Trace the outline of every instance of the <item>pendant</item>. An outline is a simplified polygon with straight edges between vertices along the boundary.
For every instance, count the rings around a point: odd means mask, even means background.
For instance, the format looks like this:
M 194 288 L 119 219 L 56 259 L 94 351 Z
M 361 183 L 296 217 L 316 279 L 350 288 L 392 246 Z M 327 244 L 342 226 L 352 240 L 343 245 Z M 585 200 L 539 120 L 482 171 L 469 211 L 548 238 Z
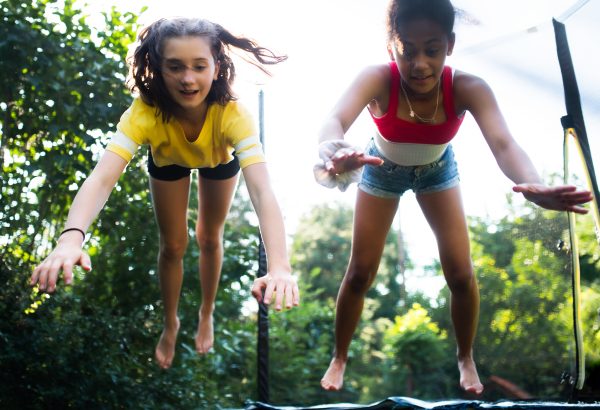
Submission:
M 411 118 L 414 118 L 415 114 L 414 111 L 411 110 L 409 115 L 410 115 Z

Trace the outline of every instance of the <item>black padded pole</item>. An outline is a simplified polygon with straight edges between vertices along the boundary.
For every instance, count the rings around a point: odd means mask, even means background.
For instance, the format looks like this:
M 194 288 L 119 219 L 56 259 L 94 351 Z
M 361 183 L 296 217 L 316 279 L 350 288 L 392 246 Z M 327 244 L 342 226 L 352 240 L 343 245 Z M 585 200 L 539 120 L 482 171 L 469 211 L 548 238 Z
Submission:
M 268 306 L 261 302 L 259 305 L 258 318 L 257 360 L 258 360 L 257 388 L 258 392 L 258 401 L 266 404 L 270 404 L 269 371 L 269 333 Z M 267 273 L 267 258 L 262 237 L 259 233 L 258 277 L 264 277 Z M 262 90 L 259 93 L 259 132 L 260 140 L 264 148 L 264 94 Z
M 565 101 L 569 124 L 576 132 L 576 136 L 579 143 L 587 170 L 589 175 L 593 193 L 596 198 L 600 198 L 600 192 L 597 181 L 591 154 L 591 150 L 585 126 L 581 101 L 573 64 L 567 38 L 565 25 L 553 19 L 557 49 L 558 58 L 562 76 L 565 96 Z
M 598 198 L 598 187 L 595 176 L 590 149 L 584 122 L 582 106 L 573 63 L 567 39 L 565 25 L 553 19 L 558 58 L 562 76 L 567 115 L 560 119 L 565 132 L 565 174 L 568 167 L 567 149 L 569 134 L 569 130 L 573 130 L 582 153 L 584 165 L 587 169 L 590 184 L 594 193 Z M 575 339 L 575 370 L 573 376 L 573 387 L 570 402 L 575 404 L 578 400 L 578 390 L 582 388 L 585 377 L 585 370 L 582 365 L 583 361 L 583 341 L 581 337 L 582 333 L 578 300 L 579 284 L 579 269 L 576 252 L 576 238 L 573 244 L 575 218 L 569 214 L 569 228 L 571 232 L 571 246 L 573 262 L 572 266 L 573 316 Z

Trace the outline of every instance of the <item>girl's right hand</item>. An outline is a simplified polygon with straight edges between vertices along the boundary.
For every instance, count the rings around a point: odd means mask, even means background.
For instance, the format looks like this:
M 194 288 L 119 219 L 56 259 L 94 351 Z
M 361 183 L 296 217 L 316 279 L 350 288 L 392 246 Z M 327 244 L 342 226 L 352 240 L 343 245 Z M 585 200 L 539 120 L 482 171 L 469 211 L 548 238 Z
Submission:
M 71 285 L 73 274 L 73 266 L 80 265 L 85 271 L 91 271 L 91 261 L 89 255 L 82 250 L 82 243 L 81 234 L 76 231 L 71 231 L 63 234 L 59 240 L 57 246 L 39 266 L 34 271 L 30 282 L 30 286 L 35 286 L 39 281 L 39 289 L 51 293 L 54 291 L 58 275 L 61 268 L 63 269 L 65 285 Z
M 363 152 L 361 148 L 351 147 L 349 148 L 343 148 L 339 150 L 325 163 L 325 167 L 328 172 L 333 175 L 337 175 L 355 170 L 367 165 L 380 166 L 383 162 L 383 160 L 377 157 L 368 155 Z
M 326 141 L 319 145 L 319 156 L 322 161 L 316 164 L 313 169 L 316 181 L 323 186 L 330 188 L 338 187 L 342 192 L 346 190 L 349 185 L 354 182 L 360 182 L 362 172 L 361 168 L 365 165 L 379 166 L 384 162 L 380 158 L 364 154 L 362 148 L 354 146 L 343 140 L 336 140 L 332 141 Z
M 335 140 L 333 141 L 326 141 L 319 145 L 319 156 L 323 161 L 325 165 L 325 169 L 332 175 L 337 175 L 358 169 L 367 164 L 377 166 L 381 165 L 384 161 L 379 158 L 365 154 L 362 148 L 354 146 L 343 140 Z

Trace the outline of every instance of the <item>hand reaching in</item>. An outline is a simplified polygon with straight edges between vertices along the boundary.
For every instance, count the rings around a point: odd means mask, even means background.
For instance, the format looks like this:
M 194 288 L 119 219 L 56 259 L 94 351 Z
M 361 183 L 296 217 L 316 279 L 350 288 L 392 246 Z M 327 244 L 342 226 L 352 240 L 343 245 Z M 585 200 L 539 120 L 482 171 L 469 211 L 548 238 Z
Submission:
M 292 308 L 292 304 L 298 307 L 300 293 L 296 282 L 289 272 L 277 272 L 273 274 L 269 273 L 266 276 L 256 279 L 252 288 L 252 293 L 253 295 L 259 303 L 263 301 L 267 306 L 271 303 L 273 292 L 276 292 L 275 304 L 275 308 L 278 312 L 282 310 L 284 296 L 285 298 L 285 304 L 287 309 Z M 262 290 L 265 290 L 264 299 L 263 298 Z
M 39 289 L 51 293 L 55 290 L 56 282 L 61 268 L 64 273 L 64 279 L 65 285 L 71 285 L 73 274 L 73 266 L 80 265 L 85 271 L 91 271 L 91 261 L 89 255 L 81 249 L 81 234 L 77 232 L 68 232 L 61 237 L 56 247 L 48 256 L 34 271 L 29 284 L 32 286 L 39 282 Z
M 577 188 L 573 186 L 558 186 L 552 187 L 542 184 L 525 184 L 516 185 L 513 189 L 514 192 L 522 193 L 526 199 L 545 209 L 561 211 L 567 211 L 582 214 L 588 213 L 588 210 L 577 205 L 583 204 L 592 201 L 593 197 L 590 191 L 577 191 Z
M 340 148 L 329 160 L 325 162 L 325 169 L 331 174 L 335 175 L 340 174 L 358 169 L 366 165 L 380 166 L 383 162 L 383 160 L 377 157 L 365 154 L 362 149 L 355 147 L 348 148 Z
M 342 192 L 346 190 L 351 183 L 360 182 L 363 166 L 367 165 L 380 166 L 384 161 L 377 157 L 366 155 L 362 149 L 354 146 L 343 140 L 336 140 L 323 142 L 319 147 L 319 156 L 322 161 L 318 162 L 313 169 L 316 181 L 323 186 L 330 188 L 338 187 Z

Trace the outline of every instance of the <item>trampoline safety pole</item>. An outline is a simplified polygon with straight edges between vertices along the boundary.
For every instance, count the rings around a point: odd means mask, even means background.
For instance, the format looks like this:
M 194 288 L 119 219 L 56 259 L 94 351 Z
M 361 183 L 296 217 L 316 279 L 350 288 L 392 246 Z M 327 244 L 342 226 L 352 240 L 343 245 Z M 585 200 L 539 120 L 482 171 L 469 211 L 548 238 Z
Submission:
M 557 52 L 564 90 L 567 115 L 560 119 L 564 130 L 564 183 L 568 184 L 569 174 L 569 141 L 573 141 L 577 146 L 584 168 L 589 188 L 594 197 L 591 208 L 596 226 L 597 239 L 600 245 L 600 214 L 598 210 L 598 200 L 600 194 L 591 155 L 591 149 L 586 131 L 580 95 L 566 33 L 565 25 L 553 19 Z M 583 389 L 585 378 L 585 352 L 583 340 L 583 333 L 580 308 L 580 277 L 579 256 L 577 238 L 575 231 L 575 216 L 572 212 L 568 212 L 571 246 L 572 268 L 573 314 L 576 359 L 575 364 L 575 371 L 573 377 L 574 384 L 572 392 L 571 402 L 577 402 L 579 390 Z
M 258 362 L 257 371 L 257 381 L 258 401 L 268 405 L 270 401 L 269 376 L 269 331 L 268 306 L 262 302 L 259 303 L 258 318 L 257 358 Z M 258 271 L 257 275 L 259 278 L 267 275 L 267 261 L 265 249 L 260 232 L 259 234 Z M 264 152 L 265 146 L 264 123 L 264 92 L 261 90 L 258 95 L 259 99 L 259 136 Z

